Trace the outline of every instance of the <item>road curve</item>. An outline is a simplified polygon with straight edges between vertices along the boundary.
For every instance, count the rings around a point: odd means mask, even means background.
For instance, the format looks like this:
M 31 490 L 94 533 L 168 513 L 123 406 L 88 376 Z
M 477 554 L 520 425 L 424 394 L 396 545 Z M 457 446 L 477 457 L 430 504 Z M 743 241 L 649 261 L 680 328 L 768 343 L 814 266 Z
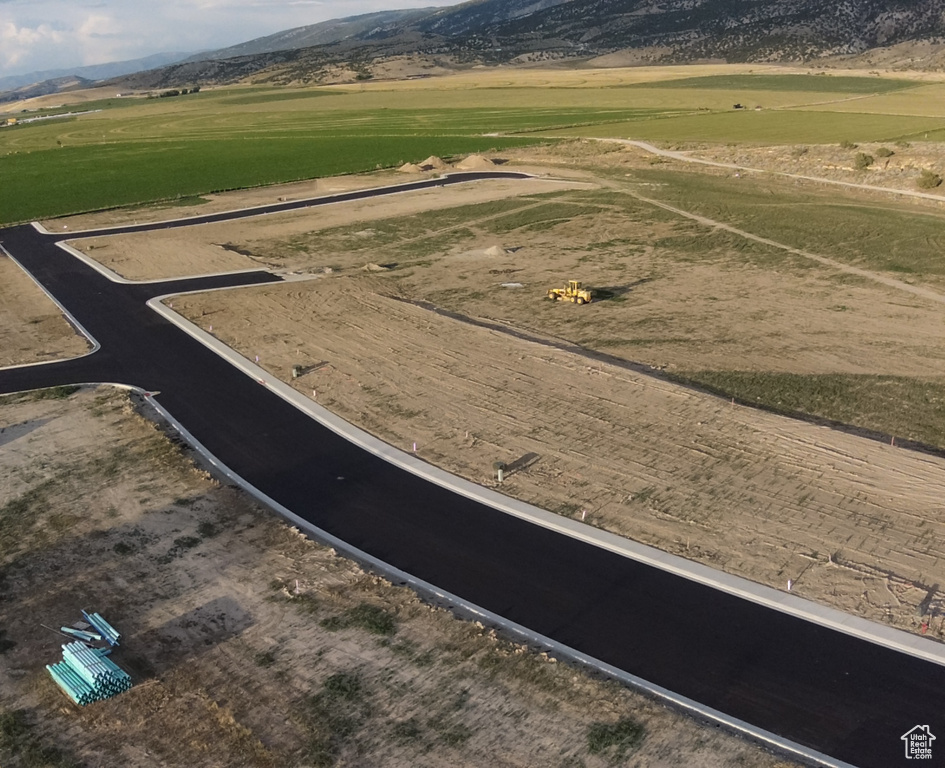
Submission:
M 115 381 L 159 393 L 155 399 L 210 452 L 251 485 L 313 525 L 377 559 L 572 649 L 822 755 L 824 764 L 885 768 L 906 763 L 900 736 L 919 723 L 945 734 L 945 667 L 809 623 L 526 522 L 406 472 L 361 449 L 311 419 L 147 307 L 147 300 L 169 293 L 279 280 L 266 272 L 135 285 L 116 284 L 56 246 L 57 238 L 27 225 L 0 231 L 0 242 L 102 346 L 95 353 L 73 361 L 0 371 L 0 393 L 73 382 Z M 237 214 L 219 214 L 173 223 L 100 230 L 88 234 L 111 234 L 234 219 Z M 251 214 L 302 207 L 297 202 L 253 210 Z M 331 202 L 372 196 L 364 191 L 327 199 Z M 421 188 L 416 183 L 382 190 L 389 193 Z

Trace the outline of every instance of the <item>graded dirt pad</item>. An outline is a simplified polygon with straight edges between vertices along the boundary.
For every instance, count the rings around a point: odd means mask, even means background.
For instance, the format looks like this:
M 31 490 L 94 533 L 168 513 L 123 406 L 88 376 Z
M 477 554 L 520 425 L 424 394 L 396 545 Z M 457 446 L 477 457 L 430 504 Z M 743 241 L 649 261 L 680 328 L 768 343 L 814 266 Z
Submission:
M 383 295 L 383 278 L 368 278 L 374 290 L 340 279 L 180 298 L 174 308 L 199 322 L 202 313 L 213 314 L 214 334 L 245 354 L 258 353 L 265 368 L 284 379 L 295 363 L 315 369 L 292 383 L 321 404 L 406 451 L 416 442 L 419 456 L 480 484 L 493 485 L 492 462 L 501 460 L 514 467 L 501 492 L 600 527 L 780 589 L 791 579 L 796 593 L 849 612 L 910 629 L 918 628 L 916 608 L 945 577 L 945 524 L 937 515 L 945 489 L 945 461 L 823 428 L 739 406 L 656 379 L 503 333 L 471 325 Z M 940 619 L 932 630 L 943 635 Z
M 43 764 L 121 767 L 180 766 L 287 768 L 318 765 L 455 766 L 607 766 L 612 764 L 785 767 L 789 764 L 710 726 L 699 725 L 644 697 L 497 638 L 494 632 L 424 605 L 408 590 L 397 588 L 306 539 L 230 487 L 220 487 L 132 409 L 126 394 L 102 388 L 82 391 L 65 400 L 5 399 L 0 402 L 0 729 L 0 760 L 5 765 L 43 755 Z M 131 673 L 135 688 L 110 700 L 79 709 L 59 691 L 43 667 L 59 658 L 63 641 L 54 629 L 78 621 L 82 607 L 101 612 L 124 636 L 111 658 Z M 621 760 L 612 734 L 632 734 L 635 723 L 644 728 L 643 741 Z
M 215 243 L 204 243 L 194 242 L 193 235 L 185 230 L 172 229 L 156 232 L 107 237 L 93 238 L 71 241 L 71 245 L 123 277 L 142 280 L 190 275 L 232 272 L 257 268 L 257 264 L 238 251 L 242 249 L 227 242 Z
M 146 280 L 263 267 L 271 268 L 281 273 L 300 271 L 313 274 L 322 273 L 337 261 L 337 254 L 331 250 L 310 252 L 299 246 L 291 246 L 272 258 L 270 252 L 257 249 L 255 243 L 287 240 L 319 230 L 371 219 L 408 216 L 419 212 L 482 203 L 506 198 L 587 186 L 579 177 L 571 180 L 547 179 L 475 182 L 445 188 L 403 193 L 371 199 L 219 224 L 210 224 L 191 229 L 179 229 L 75 240 L 70 244 L 129 280 Z M 403 176 L 391 178 L 358 178 L 358 188 L 405 182 Z M 385 254 L 373 254 L 383 263 Z
M 69 358 L 84 354 L 90 347 L 86 340 L 77 333 L 66 320 L 59 309 L 21 268 L 4 254 L 0 253 L 0 367 L 11 366 Z

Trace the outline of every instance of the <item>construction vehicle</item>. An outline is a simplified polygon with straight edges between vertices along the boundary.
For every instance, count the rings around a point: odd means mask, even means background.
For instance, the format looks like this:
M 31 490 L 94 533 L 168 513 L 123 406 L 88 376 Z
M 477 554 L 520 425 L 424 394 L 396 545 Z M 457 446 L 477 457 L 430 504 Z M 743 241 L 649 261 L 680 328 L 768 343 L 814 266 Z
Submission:
M 592 301 L 592 291 L 582 287 L 582 282 L 575 280 L 569 280 L 567 286 L 560 288 L 553 288 L 548 290 L 548 298 L 552 300 L 564 300 L 581 305 Z

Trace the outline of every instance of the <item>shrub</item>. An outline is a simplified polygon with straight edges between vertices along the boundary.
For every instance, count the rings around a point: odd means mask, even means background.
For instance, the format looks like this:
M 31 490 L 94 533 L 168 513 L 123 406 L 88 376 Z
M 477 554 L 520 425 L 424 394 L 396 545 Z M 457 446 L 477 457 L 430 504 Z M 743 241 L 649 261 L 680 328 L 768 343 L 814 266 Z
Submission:
M 881 147 L 876 150 L 876 155 L 880 158 L 887 158 L 893 156 L 895 153 L 890 149 L 886 147 Z
M 6 634 L 6 630 L 0 629 L 0 656 L 10 650 L 18 644 L 15 641 L 7 639 Z
M 605 723 L 595 723 L 590 727 L 587 737 L 588 751 L 592 754 L 602 754 L 607 756 L 613 761 L 621 761 L 627 753 L 635 749 L 642 743 L 646 732 L 644 726 L 629 718 L 625 718 L 613 724 Z
M 856 149 L 858 145 L 846 139 L 841 141 L 839 145 L 843 149 Z
M 899 140 L 895 142 L 895 146 L 901 149 L 906 149 L 911 147 L 910 143 L 904 140 Z
M 861 152 L 856 155 L 854 162 L 854 167 L 858 170 L 866 170 L 871 166 L 874 161 L 874 156 Z
M 922 171 L 916 183 L 920 189 L 934 189 L 942 184 L 942 177 L 935 173 L 927 169 Z
M 330 631 L 336 631 L 353 627 L 358 627 L 372 634 L 387 636 L 395 634 L 397 630 L 396 618 L 383 608 L 366 603 L 362 603 L 357 606 L 346 611 L 342 615 L 326 618 L 319 624 Z
M 25 710 L 14 710 L 12 711 L 0 711 L 0 749 L 13 755 L 16 760 L 16 765 L 27 767 L 34 766 L 46 768 L 77 768 L 78 763 L 69 756 L 64 754 L 54 746 L 44 743 L 41 737 L 41 729 L 29 722 Z

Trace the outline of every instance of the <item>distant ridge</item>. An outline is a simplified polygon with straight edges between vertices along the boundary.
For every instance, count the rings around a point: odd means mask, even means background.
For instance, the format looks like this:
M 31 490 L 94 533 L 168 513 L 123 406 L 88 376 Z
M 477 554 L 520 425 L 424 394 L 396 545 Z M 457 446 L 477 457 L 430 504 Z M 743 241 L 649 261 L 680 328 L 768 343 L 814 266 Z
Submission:
M 437 9 L 431 8 L 379 12 L 338 19 L 295 28 L 211 52 L 193 55 L 182 61 L 189 63 L 203 61 L 211 61 L 291 50 L 331 44 L 372 32 L 390 25 L 401 23 L 408 23 L 411 19 L 424 17 Z
M 87 81 L 95 81 L 113 78 L 145 70 L 163 67 L 184 60 L 193 55 L 189 53 L 169 52 L 132 60 L 72 68 L 38 71 L 20 75 L 0 77 L 0 91 L 8 91 L 49 81 L 72 78 L 77 78 Z
M 483 64 L 592 61 L 607 56 L 609 61 L 661 64 L 705 61 L 812 62 L 829 57 L 860 55 L 870 50 L 915 44 L 938 45 L 945 43 L 945 0 L 473 0 L 456 6 L 369 14 L 295 29 L 189 59 L 186 63 L 160 69 L 124 80 L 132 87 L 155 88 L 177 85 L 247 81 L 283 83 L 341 82 L 384 75 L 380 64 L 395 57 L 421 59 L 423 67 L 455 68 Z

